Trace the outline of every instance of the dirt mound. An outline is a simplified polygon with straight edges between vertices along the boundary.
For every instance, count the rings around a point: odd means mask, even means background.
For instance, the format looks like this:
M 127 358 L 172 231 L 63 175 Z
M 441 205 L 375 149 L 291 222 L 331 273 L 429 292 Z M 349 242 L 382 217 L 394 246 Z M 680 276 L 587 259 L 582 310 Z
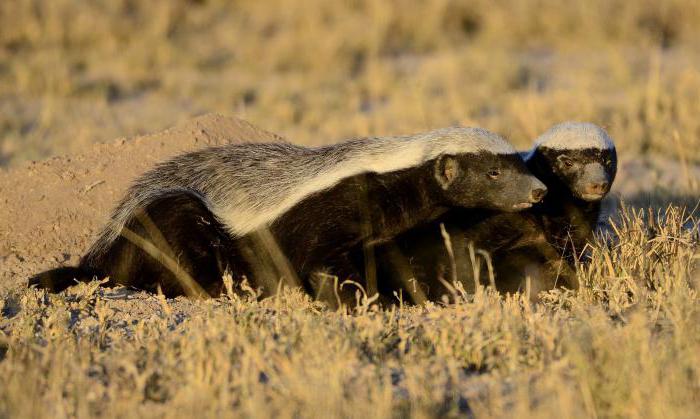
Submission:
M 179 153 L 203 147 L 238 142 L 278 141 L 283 138 L 239 119 L 213 114 L 197 118 L 174 128 L 158 133 L 139 137 L 118 139 L 110 143 L 96 144 L 81 154 L 54 158 L 0 173 L 0 289 L 21 285 L 28 276 L 42 269 L 62 264 L 76 263 L 107 219 L 111 210 L 133 179 L 157 162 Z

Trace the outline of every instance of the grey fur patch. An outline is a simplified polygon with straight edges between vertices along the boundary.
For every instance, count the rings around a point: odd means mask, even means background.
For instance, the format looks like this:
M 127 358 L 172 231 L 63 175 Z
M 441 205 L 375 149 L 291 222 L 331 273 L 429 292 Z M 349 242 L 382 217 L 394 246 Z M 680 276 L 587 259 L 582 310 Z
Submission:
M 535 140 L 535 147 L 543 147 L 562 150 L 588 149 L 592 148 L 606 150 L 615 148 L 613 141 L 603 128 L 595 124 L 584 122 L 565 122 L 560 124 L 555 125 L 548 130 Z

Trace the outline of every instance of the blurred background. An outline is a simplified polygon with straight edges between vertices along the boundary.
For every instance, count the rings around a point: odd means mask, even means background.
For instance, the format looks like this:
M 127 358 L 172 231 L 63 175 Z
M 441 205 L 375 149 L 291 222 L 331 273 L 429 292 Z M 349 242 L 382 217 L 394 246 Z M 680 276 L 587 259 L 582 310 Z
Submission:
M 365 0 L 339 1 L 307 0 L 148 0 L 4 0 L 0 2 L 0 166 L 13 166 L 27 160 L 74 152 L 94 142 L 160 130 L 197 114 L 216 112 L 239 116 L 300 143 L 317 144 L 357 135 L 407 133 L 454 124 L 476 125 L 497 131 L 522 148 L 553 123 L 568 119 L 593 121 L 606 127 L 626 154 L 654 155 L 700 163 L 700 2 L 693 0 L 591 0 L 575 2 L 561 0 L 475 1 Z

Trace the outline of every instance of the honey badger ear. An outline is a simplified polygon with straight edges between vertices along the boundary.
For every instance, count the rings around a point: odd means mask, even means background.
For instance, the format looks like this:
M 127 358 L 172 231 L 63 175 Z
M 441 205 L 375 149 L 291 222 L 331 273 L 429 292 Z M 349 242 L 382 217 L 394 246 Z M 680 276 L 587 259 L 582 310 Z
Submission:
M 457 159 L 453 156 L 447 155 L 443 155 L 436 159 L 435 166 L 435 176 L 438 183 L 443 189 L 447 189 L 460 174 L 460 168 Z

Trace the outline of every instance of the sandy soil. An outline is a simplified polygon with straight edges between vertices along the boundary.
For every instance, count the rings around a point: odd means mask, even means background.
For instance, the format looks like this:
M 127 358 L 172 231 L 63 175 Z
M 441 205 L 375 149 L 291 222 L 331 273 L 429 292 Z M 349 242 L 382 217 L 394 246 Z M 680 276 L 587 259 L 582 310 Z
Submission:
M 240 141 L 278 141 L 282 137 L 256 127 L 244 120 L 218 115 L 206 115 L 163 132 L 140 137 L 118 139 L 110 143 L 93 145 L 89 150 L 73 156 L 57 157 L 0 173 L 0 290 L 21 286 L 31 274 L 57 265 L 76 263 L 108 216 L 111 209 L 133 179 L 156 162 L 178 153 L 202 147 Z M 640 206 L 646 205 L 663 190 L 663 202 L 681 201 L 692 204 L 698 197 L 680 192 L 692 187 L 679 179 L 700 179 L 700 165 L 685 166 L 673 160 L 624 156 L 621 160 L 619 172 L 607 210 L 612 214 L 617 206 L 617 196 Z
M 203 147 L 243 141 L 279 141 L 282 137 L 258 128 L 243 120 L 213 114 L 200 117 L 163 132 L 140 137 L 118 139 L 110 143 L 97 144 L 80 154 L 49 159 L 0 173 L 0 289 L 23 283 L 28 276 L 42 269 L 62 264 L 76 263 L 108 216 L 111 209 L 123 194 L 132 180 L 157 162 L 179 153 Z

